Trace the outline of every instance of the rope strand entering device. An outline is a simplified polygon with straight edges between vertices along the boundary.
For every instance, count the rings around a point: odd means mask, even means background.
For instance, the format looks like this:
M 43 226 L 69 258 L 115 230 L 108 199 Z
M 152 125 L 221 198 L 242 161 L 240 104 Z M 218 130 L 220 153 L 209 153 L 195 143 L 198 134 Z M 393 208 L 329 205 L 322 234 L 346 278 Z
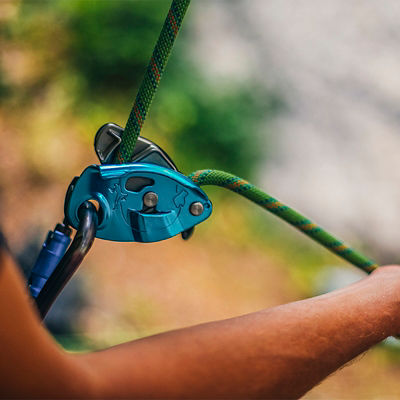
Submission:
M 140 86 L 123 134 L 121 145 L 115 155 L 114 163 L 122 163 L 129 162 L 135 147 L 136 141 L 139 136 L 140 132 L 157 89 L 168 60 L 169 55 L 171 51 L 188 7 L 191 0 L 173 0 L 149 63 L 142 82 Z
M 95 138 L 95 150 L 101 164 L 88 166 L 80 176 L 73 179 L 66 194 L 64 210 L 64 224 L 58 224 L 54 231 L 50 231 L 33 269 L 29 282 L 30 293 L 36 301 L 43 319 L 53 302 L 82 261 L 92 245 L 95 237 L 111 241 L 154 242 L 170 238 L 180 233 L 185 240 L 190 237 L 196 225 L 206 220 L 212 214 L 212 205 L 206 194 L 199 186 L 214 185 L 227 188 L 243 196 L 276 215 L 331 251 L 369 274 L 379 266 L 373 261 L 352 249 L 307 218 L 262 191 L 248 182 L 229 173 L 215 170 L 198 170 L 187 177 L 180 173 L 172 160 L 161 148 L 151 141 L 139 136 L 189 4 L 191 0 L 173 0 L 130 113 L 125 129 L 111 123 L 103 125 L 98 131 Z M 71 245 L 71 227 L 78 230 Z M 93 206 L 92 201 L 98 204 L 98 210 Z

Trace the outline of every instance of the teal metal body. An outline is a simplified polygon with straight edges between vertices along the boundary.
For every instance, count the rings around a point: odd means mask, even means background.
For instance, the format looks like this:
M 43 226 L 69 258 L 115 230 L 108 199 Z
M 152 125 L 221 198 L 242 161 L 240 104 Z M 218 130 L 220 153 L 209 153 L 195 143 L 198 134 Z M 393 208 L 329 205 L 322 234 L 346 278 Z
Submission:
M 115 241 L 154 242 L 169 238 L 189 229 L 208 218 L 212 211 L 212 205 L 206 194 L 190 179 L 178 172 L 155 164 L 139 163 L 116 165 L 92 165 L 85 169 L 81 176 L 72 182 L 66 197 L 65 214 L 68 223 L 76 229 L 79 223 L 78 210 L 81 204 L 88 200 L 96 200 L 100 207 L 100 219 L 96 237 L 102 239 Z M 158 196 L 158 201 L 155 207 L 150 208 L 145 206 L 143 202 L 143 196 L 150 191 Z M 201 203 L 204 211 L 199 215 L 192 215 L 190 206 L 194 203 Z

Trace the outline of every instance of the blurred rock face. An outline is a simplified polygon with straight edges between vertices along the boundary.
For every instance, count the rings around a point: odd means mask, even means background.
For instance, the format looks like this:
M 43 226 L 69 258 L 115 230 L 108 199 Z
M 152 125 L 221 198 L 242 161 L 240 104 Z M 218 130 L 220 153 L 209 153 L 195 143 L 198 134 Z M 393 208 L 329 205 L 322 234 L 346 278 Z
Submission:
M 260 170 L 260 182 L 265 190 L 306 213 L 326 227 L 357 244 L 357 239 L 370 244 L 370 251 L 383 262 L 396 260 L 400 236 L 397 227 L 400 223 L 400 133 L 400 49 L 398 45 L 400 34 L 400 4 L 395 0 L 388 0 L 384 4 L 374 1 L 338 0 L 319 2 L 313 0 L 285 1 L 242 0 L 219 2 L 202 2 L 195 12 L 198 43 L 193 48 L 194 55 L 204 66 L 204 71 L 212 79 L 258 80 L 260 85 L 273 88 L 281 93 L 287 104 L 287 112 L 276 121 L 272 143 L 265 143 L 266 149 L 273 148 L 272 154 Z

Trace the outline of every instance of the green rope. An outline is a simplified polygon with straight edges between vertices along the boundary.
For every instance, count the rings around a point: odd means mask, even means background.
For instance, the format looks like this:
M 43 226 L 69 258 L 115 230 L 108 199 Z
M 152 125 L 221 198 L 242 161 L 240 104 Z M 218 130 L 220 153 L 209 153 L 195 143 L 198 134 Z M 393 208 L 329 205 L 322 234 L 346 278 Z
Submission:
M 215 170 L 200 170 L 188 175 L 191 180 L 200 186 L 205 185 L 214 185 L 223 187 L 231 190 L 243 196 L 276 215 L 284 220 L 305 234 L 337 255 L 366 272 L 370 273 L 378 267 L 377 263 L 368 258 L 349 247 L 342 241 L 336 238 L 308 219 L 299 213 L 270 196 L 245 180 L 226 172 Z
M 171 51 L 180 28 L 185 14 L 191 0 L 173 0 L 148 66 L 144 77 L 138 92 L 124 131 L 121 144 L 118 149 L 114 158 L 114 163 L 118 164 L 129 162 L 132 156 L 136 142 L 157 89 L 169 57 Z
M 333 252 L 369 274 L 378 267 L 376 263 L 352 249 L 305 217 L 267 194 L 248 182 L 231 174 L 222 171 L 212 170 L 201 170 L 193 173 L 189 176 L 197 185 L 215 185 L 227 188 L 245 197 L 278 216 Z M 166 65 L 175 40 L 191 0 L 173 0 L 140 87 L 130 114 L 123 134 L 121 143 L 114 158 L 116 164 L 130 162 L 136 142 L 157 89 Z

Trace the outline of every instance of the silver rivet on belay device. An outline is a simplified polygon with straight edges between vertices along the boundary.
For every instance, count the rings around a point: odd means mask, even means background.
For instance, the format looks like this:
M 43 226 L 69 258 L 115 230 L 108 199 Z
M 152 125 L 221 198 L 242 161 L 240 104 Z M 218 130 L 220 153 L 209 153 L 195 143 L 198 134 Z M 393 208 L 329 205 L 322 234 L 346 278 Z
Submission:
M 157 205 L 158 201 L 158 196 L 156 193 L 152 192 L 147 192 L 143 197 L 143 204 L 147 207 L 154 207 Z
M 199 216 L 203 213 L 204 209 L 204 207 L 202 203 L 200 202 L 195 202 L 190 205 L 190 210 L 191 214 L 195 216 Z

